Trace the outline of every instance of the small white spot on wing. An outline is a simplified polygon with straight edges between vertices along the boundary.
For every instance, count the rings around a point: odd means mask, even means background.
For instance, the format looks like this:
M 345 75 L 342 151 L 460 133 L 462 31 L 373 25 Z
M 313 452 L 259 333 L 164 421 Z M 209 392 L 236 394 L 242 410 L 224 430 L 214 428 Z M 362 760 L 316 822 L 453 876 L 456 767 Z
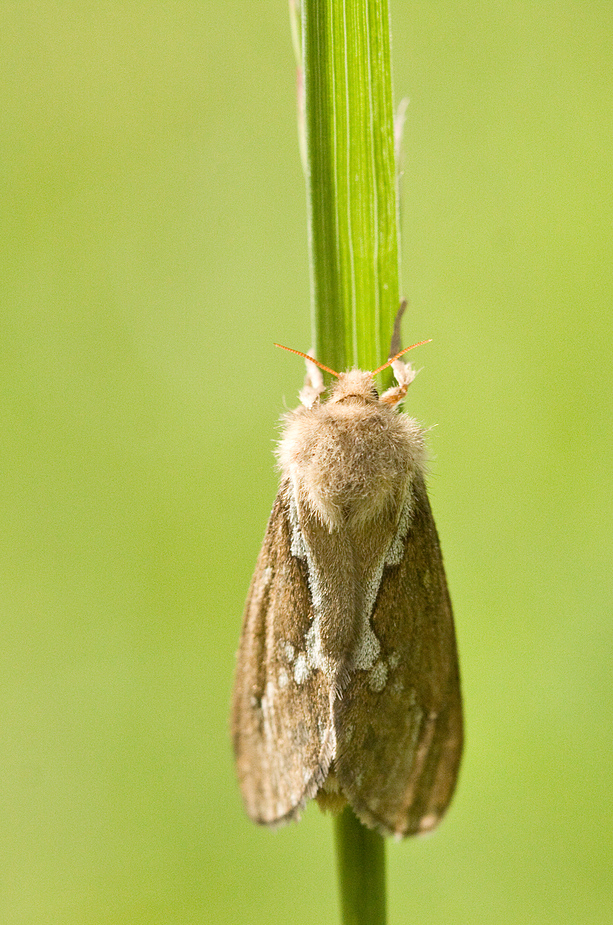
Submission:
M 305 655 L 301 652 L 295 660 L 294 669 L 294 678 L 297 684 L 302 684 L 309 676 L 310 672 Z
M 306 648 L 306 656 L 308 667 L 313 670 L 320 669 L 330 678 L 334 676 L 335 665 L 324 653 L 321 636 L 321 618 L 319 612 L 311 624 L 305 638 Z M 313 593 L 313 598 L 315 601 L 315 596 Z
M 400 696 L 404 690 L 404 685 L 401 674 L 392 679 L 390 682 L 392 694 L 395 696 Z M 389 656 L 387 662 L 390 671 L 394 672 L 400 663 L 400 657 L 397 651 L 393 651 Z
M 363 622 L 354 657 L 353 664 L 353 668 L 361 670 L 370 670 L 378 657 L 381 650 L 381 645 L 370 624 L 370 610 L 365 612 Z

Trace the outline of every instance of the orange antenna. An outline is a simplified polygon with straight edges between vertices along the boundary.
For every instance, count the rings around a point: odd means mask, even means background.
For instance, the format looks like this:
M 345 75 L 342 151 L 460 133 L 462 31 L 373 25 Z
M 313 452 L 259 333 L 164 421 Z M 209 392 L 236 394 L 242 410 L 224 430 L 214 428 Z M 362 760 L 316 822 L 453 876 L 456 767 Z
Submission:
M 429 339 L 424 341 L 416 343 L 412 345 L 405 348 L 393 357 L 389 359 L 386 363 L 375 370 L 371 374 L 373 377 L 390 366 L 396 360 L 410 350 L 414 349 L 414 348 L 431 342 L 431 339 Z
M 313 363 L 321 369 L 329 373 L 339 379 L 339 373 L 322 364 L 308 354 L 302 352 L 277 343 L 273 345 L 302 357 Z

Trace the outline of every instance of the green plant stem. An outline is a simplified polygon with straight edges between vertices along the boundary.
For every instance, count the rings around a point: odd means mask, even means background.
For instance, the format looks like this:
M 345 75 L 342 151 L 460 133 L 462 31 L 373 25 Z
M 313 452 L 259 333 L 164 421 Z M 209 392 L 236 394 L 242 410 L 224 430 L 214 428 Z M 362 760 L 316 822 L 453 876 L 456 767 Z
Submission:
M 290 0 L 298 62 L 299 130 L 304 142 L 311 278 L 313 342 L 317 359 L 339 372 L 353 365 L 373 370 L 388 358 L 394 319 L 399 307 L 399 278 L 398 215 L 393 119 L 390 34 L 387 0 L 302 0 L 300 26 L 297 22 L 298 0 Z M 384 841 L 380 835 L 364 828 L 348 808 L 335 820 L 340 898 L 343 925 L 385 925 Z M 384 385 L 390 384 L 391 372 L 384 374 Z
M 335 819 L 335 830 L 339 881 L 342 885 L 340 896 L 342 925 L 385 925 L 386 918 L 385 867 L 385 847 L 383 838 L 377 833 L 363 826 L 347 806 Z
M 389 21 L 387 0 L 302 0 L 302 60 L 304 75 L 307 195 L 312 291 L 312 319 L 316 357 L 339 371 L 353 365 L 372 370 L 387 359 L 394 318 L 399 306 L 399 261 Z

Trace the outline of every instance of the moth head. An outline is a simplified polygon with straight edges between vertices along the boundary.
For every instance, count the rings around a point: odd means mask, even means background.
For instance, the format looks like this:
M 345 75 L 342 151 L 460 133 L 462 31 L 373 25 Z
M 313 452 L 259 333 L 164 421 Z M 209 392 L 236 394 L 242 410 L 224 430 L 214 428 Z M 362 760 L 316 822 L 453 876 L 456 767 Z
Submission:
M 415 374 L 411 367 L 399 361 L 400 357 L 413 348 L 430 342 L 422 341 L 405 348 L 392 357 L 383 365 L 371 372 L 353 369 L 343 373 L 339 373 L 321 363 L 309 354 L 278 344 L 274 345 L 305 358 L 307 362 L 307 384 L 301 394 L 301 400 L 307 407 L 311 407 L 313 403 L 325 389 L 322 376 L 318 369 L 326 371 L 339 381 L 331 387 L 330 403 L 349 401 L 370 404 L 380 401 L 392 405 L 397 405 L 402 399 Z M 380 398 L 375 385 L 375 376 L 391 365 L 399 384 L 397 388 L 387 390 Z M 316 378 L 311 375 L 314 371 Z
M 337 382 L 331 387 L 330 403 L 350 401 L 362 402 L 368 404 L 373 404 L 379 402 L 379 395 L 375 385 L 374 377 L 372 373 L 355 369 L 339 374 Z

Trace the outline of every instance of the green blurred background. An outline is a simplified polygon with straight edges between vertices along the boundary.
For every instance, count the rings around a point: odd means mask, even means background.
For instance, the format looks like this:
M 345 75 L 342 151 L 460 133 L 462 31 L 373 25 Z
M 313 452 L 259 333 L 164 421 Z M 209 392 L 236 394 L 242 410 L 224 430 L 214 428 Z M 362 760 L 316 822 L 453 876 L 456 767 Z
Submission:
M 296 137 L 293 59 L 286 2 L 60 2 L 4 3 L 0 12 L 2 188 L 1 345 L 2 480 L 0 782 L 0 922 L 13 925 L 335 922 L 336 904 L 331 823 L 311 806 L 301 824 L 273 833 L 253 827 L 244 817 L 234 777 L 227 730 L 228 702 L 244 597 L 277 485 L 271 450 L 281 409 L 294 405 L 304 372 L 299 361 L 272 349 L 273 339 L 304 349 L 310 346 L 305 197 Z M 431 491 L 456 609 L 467 717 L 467 747 L 458 794 L 445 824 L 430 839 L 389 845 L 391 923 L 609 924 L 612 912 L 612 564 L 613 8 L 608 2 L 391 2 L 396 97 L 410 96 L 405 143 L 403 282 L 411 303 L 404 341 L 434 338 L 416 361 L 425 367 L 411 390 L 406 409 L 433 429 Z

